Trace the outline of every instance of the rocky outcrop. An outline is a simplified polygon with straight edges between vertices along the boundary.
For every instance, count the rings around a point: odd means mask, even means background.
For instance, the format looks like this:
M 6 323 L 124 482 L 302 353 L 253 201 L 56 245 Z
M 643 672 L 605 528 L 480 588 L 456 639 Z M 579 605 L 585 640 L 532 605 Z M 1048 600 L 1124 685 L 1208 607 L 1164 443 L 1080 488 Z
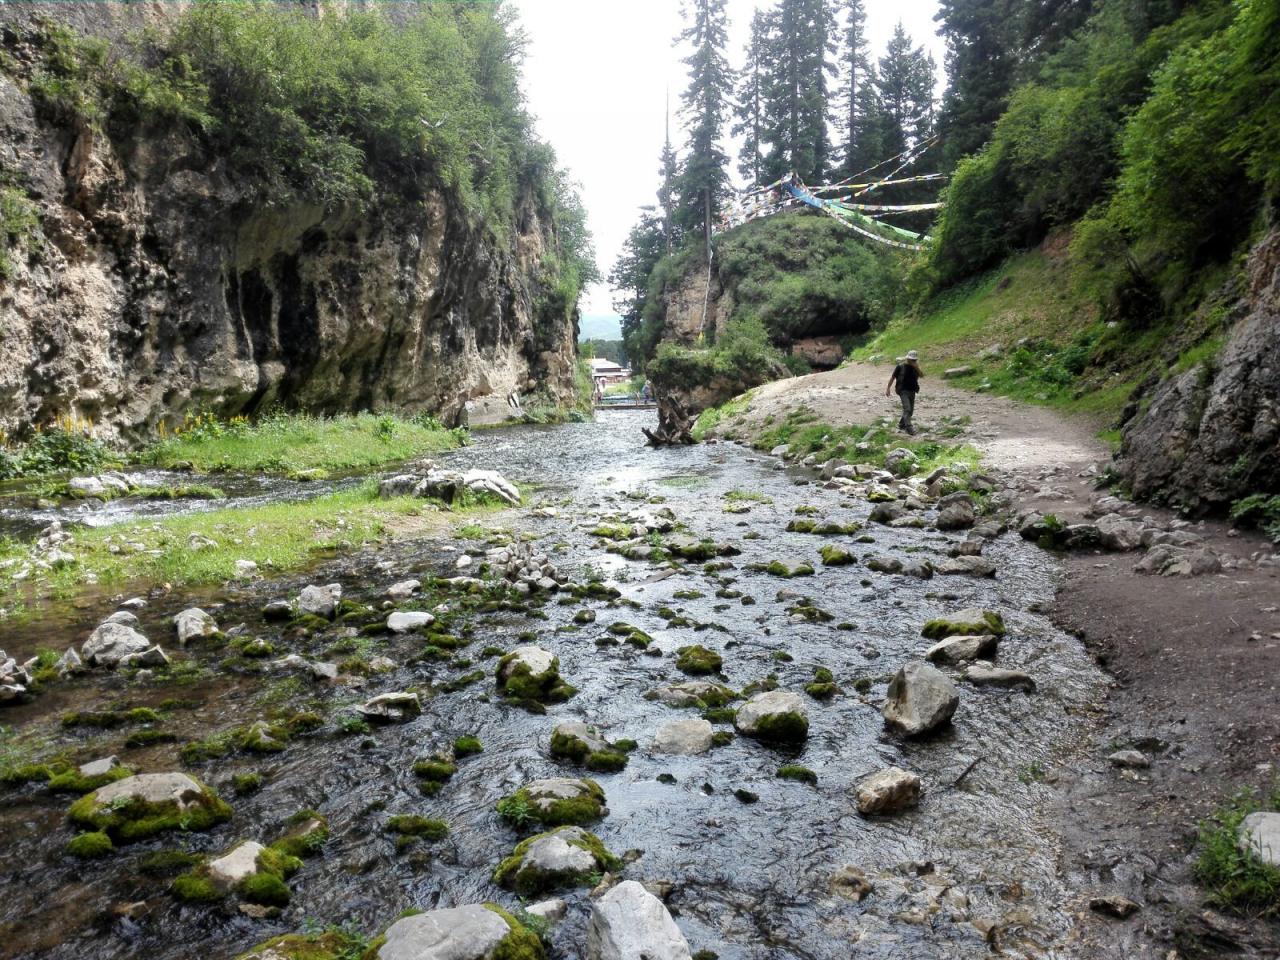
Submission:
M 1236 321 L 1219 356 L 1166 379 L 1151 390 L 1149 407 L 1128 421 L 1116 467 L 1137 498 L 1160 498 L 1196 509 L 1220 509 L 1252 493 L 1280 493 L 1280 229 L 1272 229 L 1249 255 L 1246 281 L 1232 311 Z
M 259 184 L 235 174 L 225 159 L 183 128 L 158 129 L 114 119 L 97 127 L 40 110 L 25 85 L 38 60 L 37 35 L 15 24 L 3 32 L 0 80 L 0 170 L 16 171 L 39 222 L 0 285 L 0 428 L 13 435 L 67 414 L 94 421 L 100 434 L 141 435 L 196 408 L 224 414 L 251 413 L 274 403 L 325 413 L 386 408 L 429 411 L 452 423 L 467 421 L 472 410 L 509 412 L 505 397 L 537 390 L 561 404 L 573 396 L 574 318 L 538 306 L 552 280 L 542 264 L 554 239 L 547 212 L 530 192 L 518 202 L 512 228 L 480 226 L 451 192 L 427 181 L 404 184 L 403 195 L 374 201 L 362 208 L 260 203 Z

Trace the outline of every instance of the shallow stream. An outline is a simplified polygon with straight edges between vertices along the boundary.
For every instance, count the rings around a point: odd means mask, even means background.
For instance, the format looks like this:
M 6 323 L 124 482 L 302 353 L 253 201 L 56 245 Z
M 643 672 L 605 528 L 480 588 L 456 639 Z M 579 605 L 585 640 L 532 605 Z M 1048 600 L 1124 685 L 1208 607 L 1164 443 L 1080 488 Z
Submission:
M 641 444 L 646 411 L 603 411 L 593 423 L 483 431 L 469 447 L 441 458 L 462 466 L 485 466 L 537 487 L 527 507 L 482 522 L 531 537 L 577 580 L 602 570 L 639 609 L 599 600 L 542 606 L 546 620 L 524 612 L 474 615 L 468 666 L 427 661 L 406 665 L 414 639 L 375 641 L 400 667 L 355 689 L 223 669 L 224 650 L 181 651 L 207 668 L 189 683 L 132 681 L 100 671 L 52 685 L 30 704 L 4 709 L 0 722 L 26 738 L 45 737 L 81 761 L 115 753 L 140 772 L 180 769 L 180 743 L 259 718 L 282 705 L 334 710 L 384 691 L 434 687 L 420 718 L 359 736 L 342 735 L 332 723 L 272 756 L 234 755 L 188 768 L 233 804 L 234 819 L 207 833 L 157 837 L 88 863 L 66 857 L 68 798 L 37 785 L 0 789 L 0 957 L 229 958 L 278 933 L 347 922 L 376 933 L 404 910 L 493 900 L 513 908 L 519 901 L 490 882 L 490 872 L 521 837 L 494 813 L 495 802 L 532 778 L 582 775 L 547 755 L 549 732 L 560 721 L 580 718 L 640 745 L 622 772 L 593 775 L 606 790 L 610 814 L 592 828 L 616 854 L 642 850 L 624 875 L 674 884 L 669 904 L 694 950 L 711 950 L 724 960 L 973 957 L 987 954 L 991 938 L 1005 956 L 1067 957 L 1073 898 L 1057 874 L 1057 848 L 1042 771 L 1081 745 L 1104 679 L 1078 645 L 1029 609 L 1052 598 L 1055 574 L 1051 556 L 1006 534 L 983 552 L 1001 565 L 997 579 L 917 579 L 819 563 L 819 547 L 836 542 L 855 553 L 940 558 L 953 534 L 871 526 L 874 544 L 784 531 L 801 504 L 818 508 L 817 520 L 865 521 L 869 505 L 818 484 L 813 474 L 728 443 L 651 451 Z M 844 692 L 826 703 L 807 698 L 811 730 L 803 748 L 780 751 L 742 737 L 699 757 L 653 756 L 647 750 L 662 724 L 698 715 L 643 698 L 653 686 L 687 679 L 674 668 L 674 648 L 698 642 L 724 654 L 724 682 L 738 690 L 773 673 L 781 689 L 802 691 L 819 665 L 831 669 Z M 1038 684 L 1035 694 L 967 687 L 950 732 L 918 743 L 887 735 L 878 709 L 893 671 L 930 645 L 919 634 L 925 620 L 968 605 L 999 609 L 1009 626 L 999 664 L 1028 671 Z M 285 652 L 315 653 L 338 635 L 293 642 L 259 613 L 266 600 L 292 597 L 307 583 L 340 582 L 348 598 L 377 605 L 389 583 L 422 574 L 452 575 L 458 553 L 484 550 L 476 541 L 417 540 L 327 562 L 306 575 L 154 597 L 140 614 L 142 632 L 171 649 L 173 614 L 200 605 L 226 627 L 241 623 Z M 166 893 L 167 881 L 137 871 L 144 854 L 172 847 L 217 853 L 241 838 L 270 842 L 301 807 L 326 813 L 334 836 L 290 881 L 294 897 L 279 918 L 255 921 L 227 907 L 183 906 Z M 622 560 L 588 532 L 601 516 L 668 506 L 692 532 L 740 547 L 729 568 L 710 574 L 698 563 L 667 576 L 658 564 Z M 556 655 L 577 696 L 538 717 L 493 697 L 493 660 L 479 659 L 485 645 L 513 649 L 527 631 Z M 82 641 L 120 598 L 103 598 L 12 629 L 0 626 L 0 646 L 17 657 Z M 129 731 L 67 731 L 58 722 L 65 711 L 154 705 L 173 697 L 192 702 L 167 712 L 163 728 L 176 742 L 124 748 Z M 920 774 L 926 790 L 917 810 L 868 820 L 856 812 L 851 788 L 864 776 L 893 764 Z M 435 796 L 423 796 L 411 769 L 414 759 L 445 749 L 460 735 L 476 735 L 484 745 Z M 444 818 L 452 827 L 448 840 L 397 852 L 384 820 L 400 812 Z M 551 934 L 553 957 L 582 958 L 590 903 L 584 889 L 564 891 L 570 914 Z M 648 631 L 663 655 L 596 643 L 616 620 Z M 846 863 L 862 868 L 876 889 L 859 903 L 836 894 L 830 879 Z M 816 575 L 783 580 L 747 567 L 778 558 L 813 563 Z M 797 621 L 779 591 L 803 595 L 833 617 L 827 624 Z M 235 798 L 230 778 L 255 769 L 266 779 L 261 792 Z M 817 786 L 775 777 L 787 761 L 815 770 Z M 438 686 L 479 667 L 489 679 L 452 693 Z M 743 515 L 725 512 L 727 492 L 760 494 Z M 700 626 L 671 628 L 656 610 L 664 605 Z M 597 611 L 597 622 L 574 629 L 573 615 L 585 606 Z M 727 587 L 757 602 L 715 597 Z M 873 681 L 865 695 L 853 688 L 860 677 Z

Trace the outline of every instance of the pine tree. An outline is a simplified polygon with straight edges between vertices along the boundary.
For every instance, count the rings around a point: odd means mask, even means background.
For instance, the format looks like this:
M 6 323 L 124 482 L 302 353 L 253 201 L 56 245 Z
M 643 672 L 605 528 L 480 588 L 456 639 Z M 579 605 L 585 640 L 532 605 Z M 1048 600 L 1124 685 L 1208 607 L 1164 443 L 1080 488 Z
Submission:
M 828 79 L 835 69 L 833 61 L 835 16 L 830 0 L 782 0 L 770 16 L 772 29 L 765 59 L 767 65 L 764 92 L 766 124 L 763 140 L 769 147 L 765 160 L 766 178 L 775 179 L 791 170 L 810 182 L 825 180 L 831 149 L 828 131 L 829 111 Z
M 1020 31 L 1014 0 L 940 0 L 939 12 L 935 16 L 947 45 L 946 66 L 949 82 L 943 105 L 940 129 L 946 139 L 945 154 L 952 163 L 980 148 L 990 137 L 996 121 L 1004 110 L 1014 82 L 1017 57 L 1015 39 Z
M 675 217 L 676 189 L 676 182 L 678 170 L 677 156 L 671 141 L 669 111 L 668 107 L 664 144 L 660 159 L 660 184 L 658 193 L 659 209 L 663 212 L 661 225 L 665 251 L 669 255 L 678 242 L 677 226 Z
M 688 148 L 676 182 L 677 205 L 675 218 L 677 226 L 687 232 L 708 229 L 717 219 L 729 188 L 727 172 L 728 159 L 721 146 L 721 134 L 733 104 L 732 93 L 733 75 L 723 54 L 727 39 L 726 0 L 688 0 L 683 11 L 688 25 L 678 39 L 692 44 L 693 51 L 683 62 L 690 67 L 690 83 L 681 98 L 688 131 Z
M 743 139 L 738 165 L 739 174 L 751 184 L 764 184 L 764 175 L 765 95 L 764 91 L 765 73 L 768 67 L 767 59 L 771 38 L 771 19 L 757 8 L 753 15 L 750 38 L 746 53 L 746 62 L 739 76 L 738 102 L 734 113 L 738 121 L 732 128 L 732 134 Z
M 641 324 L 647 297 L 650 273 L 665 254 L 665 240 L 661 219 L 652 208 L 642 209 L 639 220 L 631 229 L 622 250 L 609 273 L 608 280 L 617 295 L 613 302 L 614 309 L 622 316 L 621 326 L 624 340 L 628 343 L 628 356 L 637 356 L 632 347 L 634 336 Z
M 914 46 L 900 21 L 888 44 L 885 55 L 879 59 L 877 90 L 886 122 L 884 149 L 886 155 L 896 154 L 919 142 L 931 132 L 933 119 L 933 87 L 935 67 L 932 57 L 925 54 L 922 46 Z
M 865 151 L 864 142 L 868 133 L 865 91 L 870 86 L 871 70 L 865 33 L 865 12 L 863 0 L 844 0 L 842 8 L 846 18 L 839 52 L 844 93 L 842 161 L 840 172 L 842 176 L 849 176 L 868 165 L 860 161 Z

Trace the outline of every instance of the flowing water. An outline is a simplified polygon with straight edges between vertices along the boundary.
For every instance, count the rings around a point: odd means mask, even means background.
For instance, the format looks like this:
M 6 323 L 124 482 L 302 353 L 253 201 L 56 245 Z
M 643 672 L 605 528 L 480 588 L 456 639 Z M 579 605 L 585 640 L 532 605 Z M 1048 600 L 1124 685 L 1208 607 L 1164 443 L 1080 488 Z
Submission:
M 1073 896 L 1058 876 L 1049 789 L 1039 773 L 1082 743 L 1103 679 L 1078 645 L 1030 610 L 1053 596 L 1053 559 L 1009 535 L 984 551 L 1001 565 L 996 580 L 949 577 L 922 580 L 818 563 L 818 548 L 834 541 L 858 555 L 943 556 L 949 537 L 931 530 L 872 528 L 875 543 L 784 532 L 797 506 L 812 505 L 825 520 L 864 521 L 869 505 L 814 483 L 812 474 L 730 444 L 647 450 L 638 429 L 649 413 L 613 411 L 591 423 L 492 430 L 446 459 L 461 466 L 487 466 L 538 486 L 530 502 L 557 512 L 522 509 L 485 521 L 537 539 L 563 572 L 604 572 L 637 607 L 597 600 L 542 606 L 542 613 L 474 614 L 468 656 L 493 675 L 481 647 L 515 647 L 526 632 L 559 657 L 563 676 L 580 692 L 540 717 L 500 702 L 490 680 L 426 700 L 422 717 L 363 736 L 342 735 L 332 724 L 267 758 L 237 755 L 191 768 L 233 804 L 235 818 L 208 833 L 155 838 L 83 864 L 65 856 L 67 799 L 36 785 L 0 790 L 0 955 L 35 958 L 228 958 L 279 932 L 346 922 L 376 933 L 404 910 L 492 900 L 514 908 L 519 902 L 490 882 L 490 872 L 520 837 L 494 813 L 494 803 L 531 778 L 577 774 L 547 754 L 549 731 L 562 720 L 582 719 L 641 745 L 622 772 L 595 775 L 607 793 L 610 814 L 592 828 L 614 852 L 640 851 L 625 876 L 674 884 L 669 904 L 692 946 L 728 960 L 971 957 L 987 954 L 990 927 L 1004 956 L 1066 957 Z M 408 660 L 416 641 L 385 639 L 377 646 L 403 666 L 353 691 L 220 668 L 225 650 L 186 651 L 210 669 L 189 686 L 92 672 L 0 714 L 4 725 L 65 747 L 80 761 L 115 752 L 138 771 L 179 770 L 178 743 L 256 719 L 283 702 L 334 709 L 384 691 L 434 687 L 477 667 Z M 774 674 L 781 689 L 801 691 L 819 665 L 831 669 L 844 692 L 828 702 L 808 701 L 811 733 L 803 747 L 781 751 L 742 737 L 699 757 L 652 756 L 647 749 L 662 724 L 696 715 L 642 697 L 657 684 L 686 679 L 674 668 L 674 648 L 698 642 L 724 654 L 724 681 L 736 689 Z M 1001 610 L 1010 631 L 1000 650 L 1000 665 L 1028 670 L 1039 684 L 1035 694 L 967 687 L 948 733 L 911 743 L 885 733 L 878 708 L 892 673 L 927 647 L 919 628 L 928 618 L 968 605 Z M 227 908 L 182 905 L 166 894 L 166 881 L 138 872 L 141 856 L 174 846 L 215 854 L 243 837 L 270 842 L 301 807 L 326 813 L 334 836 L 290 881 L 294 896 L 279 918 L 256 921 Z M 258 613 L 266 600 L 293 596 L 305 583 L 341 582 L 347 597 L 377 604 L 386 585 L 404 577 L 452 573 L 459 552 L 482 548 L 472 541 L 419 540 L 331 561 L 303 576 L 157 597 L 140 615 L 144 632 L 169 646 L 171 615 L 194 604 L 273 642 L 278 652 L 316 653 L 335 637 L 292 642 Z M 699 563 L 665 577 L 659 565 L 620 559 L 588 532 L 601 516 L 633 509 L 659 497 L 692 532 L 740 547 L 729 569 L 708 574 Z M 104 705 L 153 705 L 173 696 L 192 702 L 168 713 L 164 726 L 179 742 L 125 749 L 126 730 L 88 735 L 59 727 L 62 712 Z M 851 789 L 863 776 L 892 764 L 913 770 L 926 784 L 919 808 L 893 817 L 866 819 L 856 813 Z M 8 631 L 0 645 L 22 658 L 36 648 L 79 642 L 113 606 L 105 598 Z M 420 792 L 411 763 L 471 733 L 485 744 L 434 797 Z M 449 839 L 398 853 L 383 824 L 397 812 L 447 819 Z M 570 890 L 568 918 L 551 932 L 553 957 L 582 958 L 590 906 L 586 890 Z M 595 643 L 619 619 L 649 632 L 664 655 Z M 844 864 L 858 865 L 876 885 L 861 903 L 833 893 L 830 877 Z M 783 580 L 747 568 L 777 558 L 813 562 L 816 575 Z M 779 591 L 803 595 L 834 617 L 829 623 L 797 622 Z M 249 797 L 232 796 L 231 777 L 252 769 L 264 774 L 265 788 Z M 787 761 L 816 771 L 816 787 L 774 776 Z M 723 511 L 731 489 L 762 495 L 744 515 Z M 669 605 L 699 626 L 671 628 L 655 611 Z M 598 622 L 573 630 L 572 615 L 584 606 L 597 610 Z M 715 597 L 725 586 L 757 602 Z M 873 681 L 868 694 L 854 692 L 859 677 Z M 758 794 L 758 803 L 742 802 L 734 790 Z

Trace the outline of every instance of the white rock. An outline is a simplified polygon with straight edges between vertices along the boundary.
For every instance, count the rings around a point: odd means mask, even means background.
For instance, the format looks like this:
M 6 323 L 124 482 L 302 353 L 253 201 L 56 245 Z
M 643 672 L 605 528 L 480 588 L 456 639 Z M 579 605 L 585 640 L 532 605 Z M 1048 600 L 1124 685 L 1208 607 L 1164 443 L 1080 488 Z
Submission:
M 239 559 L 235 561 L 235 575 L 237 579 L 252 579 L 258 572 L 258 564 L 254 561 L 246 559 Z
M 587 960 L 692 960 L 689 945 L 663 903 L 636 881 L 628 880 L 618 884 L 593 905 L 587 935 Z
M 401 612 L 397 611 L 389 616 L 386 622 L 387 627 L 392 633 L 402 634 L 423 627 L 430 626 L 436 622 L 436 618 L 431 613 L 418 611 Z
M 179 772 L 139 774 L 114 782 L 98 789 L 92 793 L 96 806 L 101 807 L 133 800 L 156 804 L 174 804 L 181 810 L 202 802 L 205 794 L 199 783 L 186 774 Z
M 331 618 L 336 608 L 335 598 L 328 587 L 311 585 L 303 588 L 297 602 L 299 612 L 326 618 Z
M 556 923 L 564 919 L 567 911 L 567 904 L 561 898 L 554 898 L 532 904 L 525 908 L 525 913 L 544 919 L 549 923 Z
M 975 659 L 989 659 L 995 654 L 999 641 L 997 636 L 989 635 L 964 635 L 948 637 L 931 646 L 925 653 L 925 660 L 936 663 L 952 664 Z
M 199 608 L 189 608 L 177 614 L 173 619 L 179 644 L 185 647 L 191 640 L 213 635 L 218 632 L 218 625 L 211 615 Z
M 93 497 L 104 496 L 108 489 L 98 477 L 77 477 L 68 480 L 67 487 L 69 494 L 74 497 Z
M 372 719 L 395 721 L 408 719 L 421 714 L 421 705 L 418 695 L 413 692 L 388 692 L 372 698 L 359 708 L 360 713 Z
M 921 782 L 918 776 L 893 765 L 873 774 L 859 782 L 856 788 L 857 807 L 860 813 L 866 815 L 893 813 L 915 806 L 919 799 Z
M 1138 769 L 1143 769 L 1151 766 L 1150 758 L 1139 750 L 1133 749 L 1126 749 L 1114 752 L 1107 757 L 1108 761 L 1114 766 L 1123 768 Z
M 393 600 L 406 600 L 421 588 L 421 581 L 414 579 L 409 579 L 392 584 L 386 591 L 386 596 Z
M 378 960 L 485 960 L 512 932 L 503 917 L 481 905 L 468 905 L 462 907 L 429 911 L 397 920 L 386 932 L 385 941 L 377 953 Z
M 1241 823 L 1238 832 L 1238 841 L 1241 849 L 1256 854 L 1263 862 L 1280 869 L 1280 812 L 1257 812 L 1247 815 Z
M 209 879 L 221 890 L 226 891 L 235 887 L 244 879 L 258 871 L 257 857 L 267 848 L 255 841 L 246 841 L 239 844 L 226 854 L 208 863 L 207 868 Z
M 711 723 L 702 718 L 691 718 L 670 723 L 659 729 L 655 735 L 652 751 L 657 754 L 684 755 L 695 755 L 704 753 L 711 748 L 714 731 Z

